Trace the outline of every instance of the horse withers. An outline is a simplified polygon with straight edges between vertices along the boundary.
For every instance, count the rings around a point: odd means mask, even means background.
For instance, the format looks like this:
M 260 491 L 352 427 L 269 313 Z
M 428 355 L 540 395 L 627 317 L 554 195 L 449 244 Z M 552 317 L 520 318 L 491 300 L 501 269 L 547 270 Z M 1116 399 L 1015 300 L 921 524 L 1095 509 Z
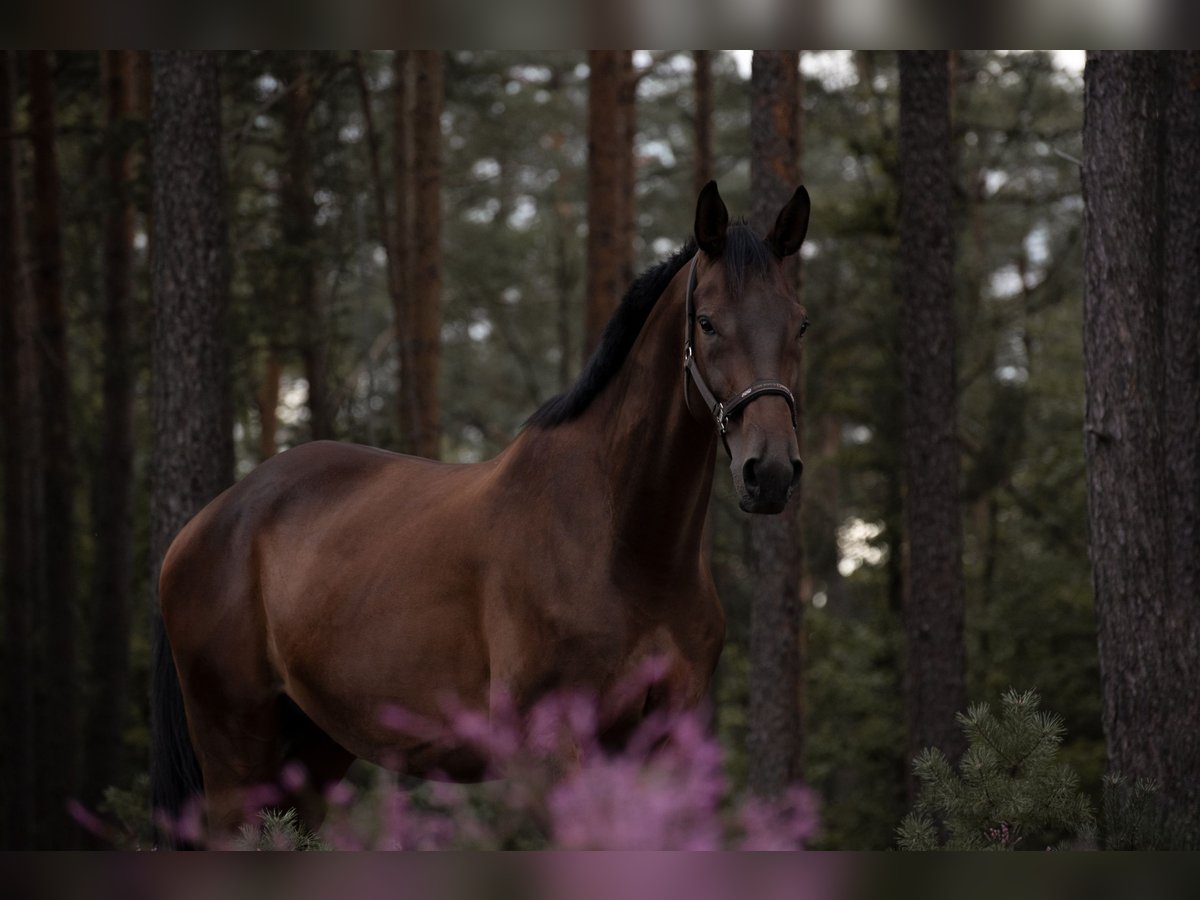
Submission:
M 523 709 L 554 688 L 585 688 L 601 698 L 601 731 L 619 736 L 653 709 L 692 707 L 704 696 L 723 644 L 725 620 L 701 545 L 715 458 L 725 448 L 742 510 L 780 513 L 801 476 L 791 385 L 797 384 L 806 316 L 782 262 L 802 244 L 809 217 L 809 195 L 799 187 L 765 239 L 743 224 L 732 224 L 714 182 L 698 196 L 694 240 L 632 284 L 573 388 L 536 411 L 514 441 L 494 459 L 476 464 L 449 464 L 325 440 L 299 446 L 268 460 L 205 507 L 180 531 L 163 560 L 160 591 L 164 636 L 156 667 L 154 801 L 161 815 L 177 815 L 189 792 L 203 788 L 211 835 L 230 835 L 247 816 L 246 792 L 278 782 L 285 765 L 302 764 L 312 785 L 332 784 L 358 757 L 414 775 L 476 780 L 488 763 L 468 747 L 397 729 L 384 712 L 396 708 L 427 722 L 443 718 L 446 698 L 485 712 L 502 699 Z M 666 676 L 641 694 L 613 699 L 615 688 L 653 658 Z M 323 811 L 296 798 L 310 826 Z

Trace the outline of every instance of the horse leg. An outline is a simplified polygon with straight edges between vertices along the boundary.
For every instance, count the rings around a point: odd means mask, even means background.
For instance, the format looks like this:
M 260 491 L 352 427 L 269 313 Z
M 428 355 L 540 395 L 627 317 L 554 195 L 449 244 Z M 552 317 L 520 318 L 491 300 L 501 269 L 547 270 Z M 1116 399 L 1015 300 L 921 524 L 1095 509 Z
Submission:
M 303 777 L 302 783 L 287 785 L 289 805 L 296 810 L 303 827 L 315 833 L 324 820 L 327 810 L 326 796 L 328 789 L 344 777 L 355 757 L 330 737 L 306 715 L 294 701 L 284 694 L 280 699 L 279 705 L 287 746 L 288 768 L 297 763 L 301 768 L 295 772 Z
M 253 821 L 260 809 L 279 806 L 283 795 L 278 786 L 285 759 L 286 745 L 275 698 L 267 698 L 258 702 L 209 707 L 192 702 L 188 704 L 190 731 L 203 778 L 207 811 L 207 842 L 210 847 L 221 848 L 234 844 L 242 825 Z

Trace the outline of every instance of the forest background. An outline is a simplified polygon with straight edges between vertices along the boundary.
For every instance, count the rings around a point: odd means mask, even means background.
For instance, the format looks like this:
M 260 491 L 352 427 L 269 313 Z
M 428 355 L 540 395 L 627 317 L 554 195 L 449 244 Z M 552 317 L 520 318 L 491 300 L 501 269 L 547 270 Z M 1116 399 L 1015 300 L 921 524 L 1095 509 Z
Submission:
M 761 545 L 718 464 L 710 556 L 729 622 L 728 640 L 712 690 L 713 720 L 738 785 L 770 790 L 754 744 L 785 742 L 789 776 L 802 778 L 823 800 L 821 845 L 834 848 L 887 848 L 911 802 L 913 753 L 927 745 L 961 741 L 952 713 L 1011 689 L 1038 689 L 1044 706 L 1063 717 L 1063 757 L 1096 797 L 1112 751 L 1118 687 L 1101 680 L 1096 593 L 1089 559 L 1088 462 L 1085 435 L 1084 107 L 1082 52 L 955 52 L 932 60 L 882 52 L 228 52 L 193 62 L 203 91 L 195 97 L 160 94 L 171 62 L 144 53 L 5 53 L 0 67 L 0 252 L 4 254 L 5 737 L 2 822 L 5 847 L 69 843 L 72 825 L 48 811 L 72 796 L 95 808 L 107 787 L 136 788 L 148 767 L 148 687 L 156 561 L 170 536 L 151 523 L 163 423 L 153 413 L 156 384 L 189 377 L 189 359 L 155 358 L 156 173 L 170 172 L 171 141 L 155 131 L 153 105 L 215 99 L 211 137 L 216 178 L 199 214 L 210 216 L 226 246 L 202 249 L 223 262 L 208 297 L 224 321 L 212 371 L 224 373 L 199 388 L 216 411 L 224 440 L 207 448 L 218 470 L 240 478 L 263 459 L 309 439 L 332 438 L 468 463 L 492 457 L 541 403 L 568 387 L 630 278 L 688 240 L 699 186 L 714 177 L 733 215 L 757 218 L 754 161 L 770 151 L 763 110 L 783 109 L 783 147 L 814 200 L 801 269 L 802 296 L 812 324 L 805 341 L 803 499 L 791 525 L 784 590 L 792 600 L 762 596 Z M 956 488 L 949 501 L 960 547 L 949 582 L 922 581 L 911 548 L 942 545 L 943 526 L 911 510 L 915 442 L 911 386 L 928 365 L 950 364 L 950 405 L 934 411 L 952 446 L 953 468 L 932 474 Z M 754 610 L 789 610 L 794 642 L 783 674 L 762 663 Z M 795 697 L 798 728 L 784 736 L 756 733 L 757 685 L 776 683 Z M 928 334 L 912 304 L 913 278 L 931 272 L 934 310 L 952 325 L 939 362 L 914 335 Z M 940 166 L 945 194 L 928 193 L 945 234 L 921 234 L 912 187 Z M 1173 64 L 1151 60 L 1113 83 L 1169 96 Z M 923 591 L 952 639 L 910 652 Z M 915 670 L 950 671 L 932 711 L 914 700 Z M 1138 214 L 1164 216 L 1167 196 L 1151 160 L 1141 182 L 1159 191 Z M 937 307 L 937 253 L 946 254 L 943 307 Z M 914 134 L 935 142 L 923 169 Z M 1165 702 L 1159 728 L 1179 722 Z M 1146 616 L 1131 594 L 1128 616 Z

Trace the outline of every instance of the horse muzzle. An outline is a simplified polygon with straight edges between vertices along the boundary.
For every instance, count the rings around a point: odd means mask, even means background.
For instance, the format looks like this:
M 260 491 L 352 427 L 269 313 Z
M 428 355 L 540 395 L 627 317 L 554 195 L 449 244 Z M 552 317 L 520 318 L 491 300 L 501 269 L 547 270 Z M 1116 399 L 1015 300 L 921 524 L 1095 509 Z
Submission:
M 739 498 L 739 506 L 745 512 L 757 514 L 778 514 L 783 511 L 791 495 L 799 484 L 804 465 L 799 458 L 773 457 L 761 458 L 752 456 L 743 460 L 740 467 L 735 463 L 732 467 L 735 485 Z

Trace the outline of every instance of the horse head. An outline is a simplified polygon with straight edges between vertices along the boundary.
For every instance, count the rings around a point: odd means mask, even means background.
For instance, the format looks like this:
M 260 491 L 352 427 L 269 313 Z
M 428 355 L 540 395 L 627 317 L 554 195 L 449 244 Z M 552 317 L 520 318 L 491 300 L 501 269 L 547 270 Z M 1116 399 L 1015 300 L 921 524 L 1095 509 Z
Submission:
M 811 204 L 806 190 L 800 186 L 782 209 L 766 238 L 743 224 L 732 224 L 715 182 L 708 182 L 698 198 L 694 232 L 698 250 L 688 279 L 685 396 L 692 413 L 717 427 L 730 458 L 733 480 L 741 508 L 748 513 L 781 513 L 800 480 L 802 469 L 796 430 L 796 403 L 792 392 L 801 374 L 801 338 L 807 326 L 806 311 L 799 301 L 794 270 L 785 260 L 798 252 L 806 234 Z

